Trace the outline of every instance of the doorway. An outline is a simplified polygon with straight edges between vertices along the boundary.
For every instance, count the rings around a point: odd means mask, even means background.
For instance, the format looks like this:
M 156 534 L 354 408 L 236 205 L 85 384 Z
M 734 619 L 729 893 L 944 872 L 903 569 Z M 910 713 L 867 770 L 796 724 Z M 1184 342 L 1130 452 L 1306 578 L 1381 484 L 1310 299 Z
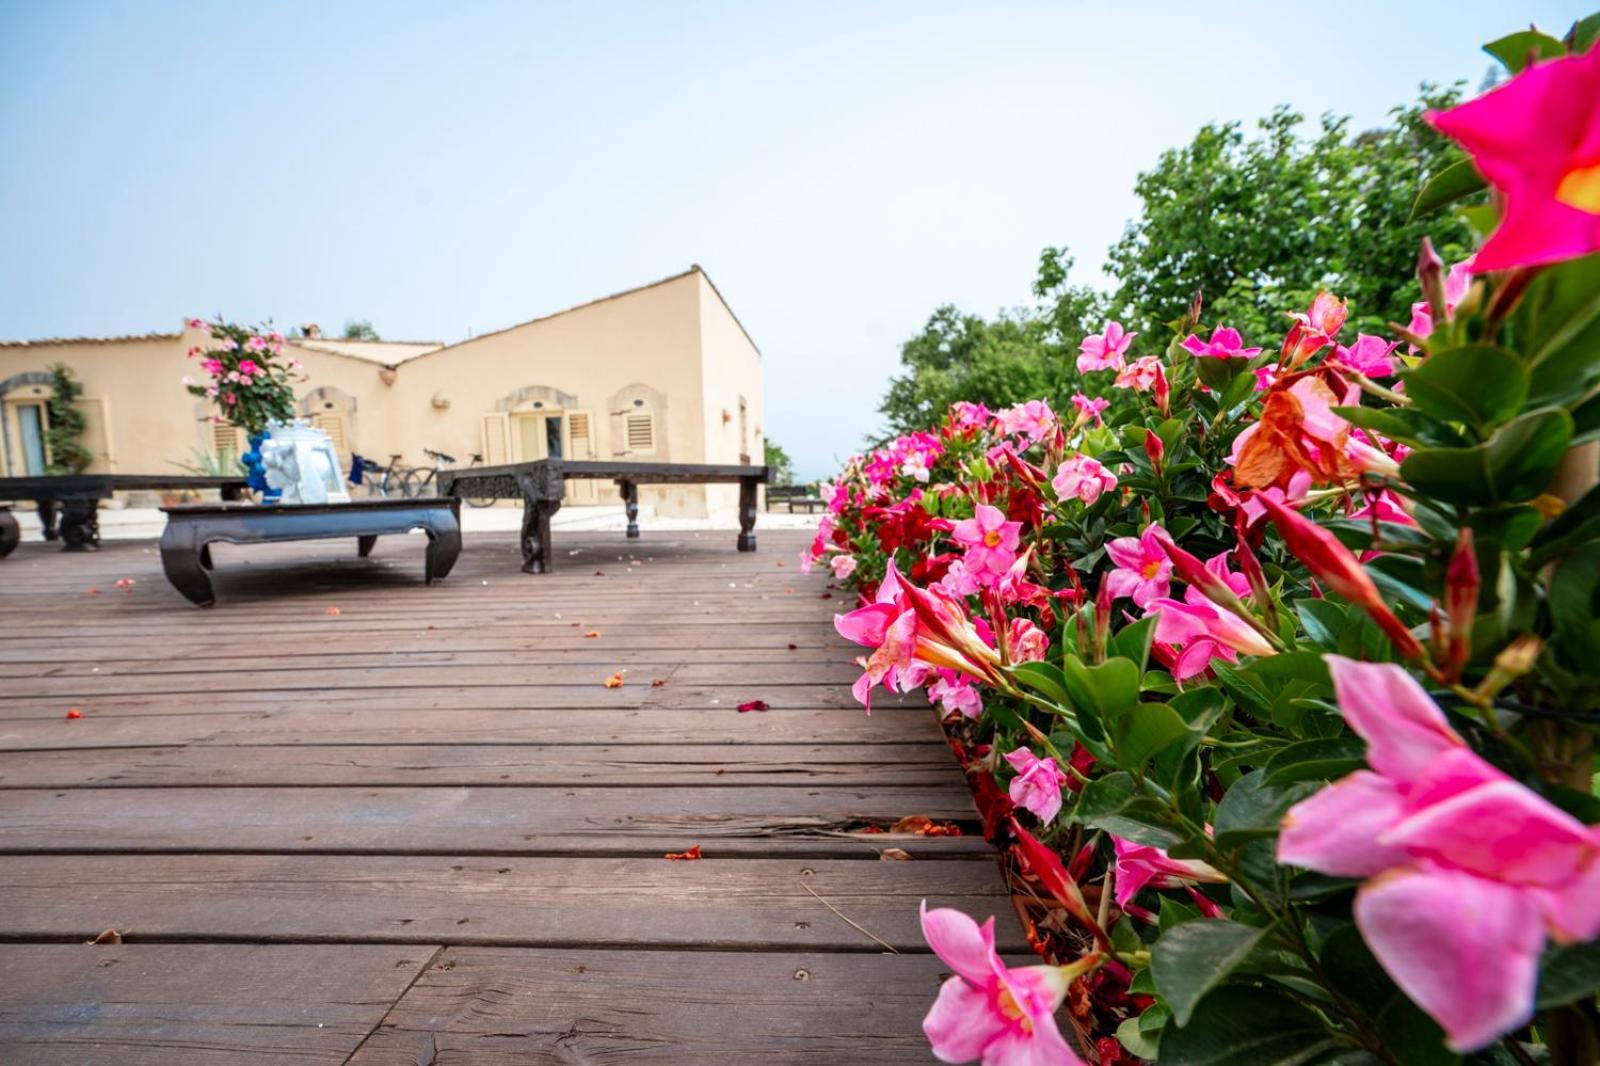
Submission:
M 513 413 L 513 440 L 517 453 L 514 461 L 527 462 L 545 459 L 591 459 L 590 422 L 586 412 L 565 412 L 561 410 L 540 409 L 534 411 Z M 562 502 L 571 505 L 598 503 L 596 486 L 592 480 L 573 480 L 566 483 Z
M 519 461 L 526 462 L 545 459 L 560 459 L 565 457 L 563 418 L 560 412 L 540 412 L 515 415 L 517 430 L 516 436 L 520 449 Z

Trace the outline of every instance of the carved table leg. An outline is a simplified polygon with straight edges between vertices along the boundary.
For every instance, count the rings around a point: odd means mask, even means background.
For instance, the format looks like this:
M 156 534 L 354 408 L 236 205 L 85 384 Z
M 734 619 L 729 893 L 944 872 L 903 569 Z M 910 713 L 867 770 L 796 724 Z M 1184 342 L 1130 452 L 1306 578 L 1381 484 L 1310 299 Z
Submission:
M 55 501 L 51 500 L 37 500 L 38 515 L 43 529 L 43 536 L 46 541 L 55 541 L 59 535 L 57 521 L 57 510 Z
M 190 601 L 206 608 L 215 602 L 210 581 L 201 562 L 201 556 L 206 547 L 199 543 L 197 528 L 187 523 L 169 520 L 160 544 L 161 561 L 169 583 Z
M 18 522 L 8 509 L 0 509 L 0 558 L 4 558 L 12 552 L 20 542 L 21 536 Z
M 740 531 L 737 541 L 737 550 L 743 552 L 754 552 L 757 548 L 757 541 L 754 529 L 757 516 L 758 481 L 752 478 L 745 478 L 740 481 L 740 494 L 738 512 Z
M 364 535 L 358 537 L 358 555 L 362 558 L 368 558 L 378 538 L 376 535 Z
M 206 570 L 214 570 L 214 566 L 210 549 L 209 542 L 200 546 L 198 554 L 198 559 L 201 566 Z
M 448 512 L 436 512 L 431 515 L 429 524 L 426 528 L 429 540 L 425 558 L 425 583 L 430 584 L 447 576 L 453 567 L 461 551 L 462 541 L 458 518 Z
M 618 481 L 623 496 L 627 518 L 626 539 L 638 539 L 640 535 L 639 527 L 637 522 L 638 514 L 638 485 L 631 481 Z
M 550 519 L 560 506 L 559 500 L 525 498 L 525 508 L 521 540 L 524 562 L 523 571 L 529 573 L 546 573 L 552 568 L 552 553 Z
M 99 548 L 98 517 L 98 501 L 94 499 L 70 499 L 62 500 L 60 531 L 64 551 L 91 551 Z

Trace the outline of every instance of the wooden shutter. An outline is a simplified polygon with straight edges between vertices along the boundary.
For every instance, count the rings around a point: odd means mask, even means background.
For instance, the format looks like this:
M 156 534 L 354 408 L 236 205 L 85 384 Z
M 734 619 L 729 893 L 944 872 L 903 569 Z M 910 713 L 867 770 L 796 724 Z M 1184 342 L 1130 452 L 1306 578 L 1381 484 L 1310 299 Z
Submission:
M 644 411 L 635 411 L 626 413 L 625 422 L 626 446 L 629 453 L 647 453 L 656 451 L 655 434 L 655 420 L 652 412 Z
M 247 449 L 247 444 L 240 428 L 226 421 L 213 421 L 210 425 L 210 436 L 211 450 L 219 455 L 227 454 L 237 460 Z
M 339 456 L 342 463 L 348 463 L 349 449 L 347 439 L 345 418 L 341 412 L 331 411 L 313 414 L 309 420 L 312 427 L 321 430 L 328 435 L 335 451 Z
M 84 397 L 75 402 L 75 406 L 84 417 L 85 427 L 81 441 L 94 455 L 87 472 L 100 473 L 114 472 L 116 468 L 109 413 L 109 401 L 102 397 Z
M 510 459 L 509 435 L 510 431 L 508 416 L 502 412 L 483 415 L 482 424 L 482 451 L 485 465 L 498 465 L 508 463 Z
M 592 459 L 597 455 L 593 434 L 592 415 L 587 411 L 573 411 L 567 415 L 572 458 L 581 460 Z

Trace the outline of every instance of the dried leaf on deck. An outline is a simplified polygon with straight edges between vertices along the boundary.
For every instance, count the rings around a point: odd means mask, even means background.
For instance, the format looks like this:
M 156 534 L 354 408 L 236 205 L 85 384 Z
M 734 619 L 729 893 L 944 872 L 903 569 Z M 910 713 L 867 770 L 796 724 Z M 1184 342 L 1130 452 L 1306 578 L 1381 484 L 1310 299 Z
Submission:
M 677 853 L 666 853 L 664 858 L 670 861 L 692 861 L 699 860 L 703 857 L 701 846 L 697 844 L 683 852 Z

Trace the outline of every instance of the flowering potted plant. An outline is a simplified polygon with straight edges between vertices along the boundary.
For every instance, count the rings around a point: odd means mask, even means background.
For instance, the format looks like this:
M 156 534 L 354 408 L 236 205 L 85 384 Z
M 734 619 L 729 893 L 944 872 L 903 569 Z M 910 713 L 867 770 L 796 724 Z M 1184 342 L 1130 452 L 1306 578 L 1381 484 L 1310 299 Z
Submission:
M 209 342 L 190 348 L 188 356 L 197 360 L 207 379 L 203 382 L 186 375 L 182 382 L 192 395 L 207 399 L 217 408 L 212 420 L 226 421 L 246 430 L 251 449 L 239 457 L 249 476 L 251 488 L 270 497 L 277 493 L 266 486 L 258 451 L 272 421 L 288 422 L 294 418 L 294 386 L 305 380 L 298 358 L 281 359 L 285 344 L 284 336 L 275 330 L 246 327 L 218 319 L 210 322 L 197 318 L 189 320 L 188 326 L 205 334 Z
M 951 1063 L 1379 1063 L 1590 1064 L 1600 1059 L 1600 805 L 1594 783 L 1600 715 L 1600 457 L 1600 16 L 1558 40 L 1528 31 L 1493 47 L 1513 76 L 1481 97 L 1428 118 L 1465 153 L 1420 193 L 1418 211 L 1437 210 L 1489 187 L 1489 197 L 1461 209 L 1485 240 L 1470 260 L 1447 268 L 1424 241 L 1417 268 L 1423 298 L 1390 337 L 1345 333 L 1346 304 L 1328 292 L 1287 318 L 1285 336 L 1254 346 L 1197 302 L 1155 343 L 1113 323 L 1083 342 L 1070 414 L 1037 400 L 999 412 L 957 403 L 940 425 L 853 459 L 825 492 L 829 510 L 803 564 L 824 562 L 862 597 L 835 625 L 864 650 L 855 696 L 921 691 L 940 706 L 953 749 L 970 774 L 986 837 L 1003 847 L 1042 966 L 1010 969 L 996 957 L 993 928 L 952 910 L 923 910 L 927 940 L 953 971 L 923 1024 L 936 1056 Z

